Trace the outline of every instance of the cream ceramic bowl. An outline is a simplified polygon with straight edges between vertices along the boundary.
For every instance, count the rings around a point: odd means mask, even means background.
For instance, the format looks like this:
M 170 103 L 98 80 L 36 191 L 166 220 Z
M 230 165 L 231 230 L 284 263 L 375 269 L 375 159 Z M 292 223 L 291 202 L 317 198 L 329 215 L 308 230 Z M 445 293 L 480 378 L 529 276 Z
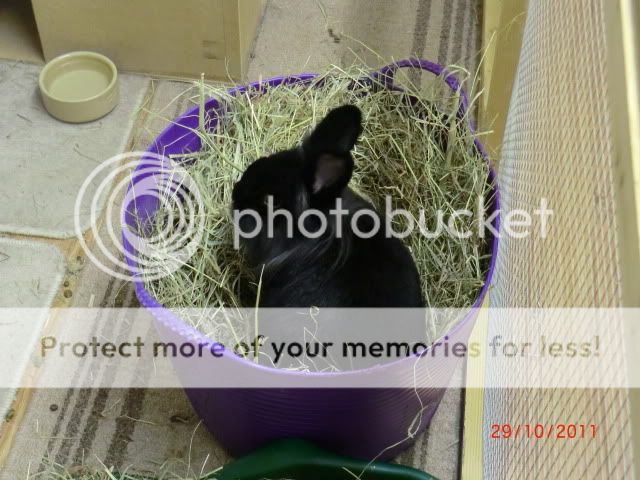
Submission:
M 107 114 L 117 105 L 119 98 L 118 77 L 117 70 L 113 62 L 105 56 L 93 52 L 80 51 L 64 54 L 55 58 L 45 65 L 39 76 L 39 85 L 44 106 L 51 115 L 66 122 L 79 123 L 95 120 Z

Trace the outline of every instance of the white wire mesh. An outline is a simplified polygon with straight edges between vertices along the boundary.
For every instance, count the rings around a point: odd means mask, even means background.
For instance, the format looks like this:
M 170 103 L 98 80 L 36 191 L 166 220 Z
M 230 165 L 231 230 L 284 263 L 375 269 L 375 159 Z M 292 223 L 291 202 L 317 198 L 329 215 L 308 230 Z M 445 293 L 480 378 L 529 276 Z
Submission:
M 545 197 L 553 213 L 547 238 L 542 238 L 538 227 L 532 229 L 533 235 L 523 239 L 502 238 L 494 286 L 491 291 L 491 305 L 497 307 L 621 307 L 620 274 L 617 254 L 611 130 L 608 99 L 608 71 L 604 14 L 605 0 L 531 0 L 529 4 L 521 54 L 506 127 L 499 170 L 503 211 L 522 209 L 532 212 Z M 484 477 L 492 479 L 544 478 L 615 479 L 632 478 L 632 460 L 627 393 L 620 390 L 521 390 L 486 390 L 484 404 Z M 491 423 L 592 423 L 598 426 L 596 439 L 542 440 L 524 438 L 507 440 L 490 438 Z M 607 372 L 560 372 L 516 371 L 499 361 L 488 358 L 487 380 L 526 375 L 607 375 Z M 610 338 L 605 340 L 620 351 L 620 372 L 624 371 L 622 333 L 612 325 Z M 496 333 L 490 321 L 489 337 Z

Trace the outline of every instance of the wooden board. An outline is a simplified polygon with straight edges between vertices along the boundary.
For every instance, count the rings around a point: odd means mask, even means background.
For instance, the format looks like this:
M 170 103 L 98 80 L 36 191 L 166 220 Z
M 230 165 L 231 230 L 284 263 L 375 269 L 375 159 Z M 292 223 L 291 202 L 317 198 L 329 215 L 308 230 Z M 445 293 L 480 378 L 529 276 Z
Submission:
M 23 0 L 2 0 L 0 3 L 0 58 L 14 60 L 23 61 L 31 63 L 43 63 L 44 59 L 33 13 L 30 2 Z
M 479 111 L 479 123 L 481 131 L 491 131 L 482 141 L 498 166 L 499 164 L 499 154 L 511 97 L 512 88 L 517 68 L 526 17 L 527 0 L 486 0 L 484 4 L 483 19 L 483 43 L 484 59 L 481 66 L 483 95 Z
M 609 45 L 609 72 L 616 72 L 609 77 L 615 157 L 614 175 L 616 194 L 616 209 L 618 229 L 618 244 L 620 259 L 623 306 L 633 308 L 640 308 L 640 103 L 640 6 L 636 0 L 616 0 L 607 4 L 606 13 L 607 38 Z M 635 477 L 640 479 L 640 389 L 629 389 L 630 415 L 632 436 Z M 629 344 L 627 348 L 627 365 L 634 370 L 640 362 L 640 353 L 637 345 Z
M 483 429 L 484 407 L 484 390 L 480 388 L 465 388 L 464 399 L 463 440 L 461 478 L 466 479 L 482 478 L 483 472 Z M 467 385 L 471 384 L 482 385 L 485 376 L 486 360 L 486 351 L 480 350 L 480 356 L 467 359 L 466 377 Z M 488 316 L 487 309 L 490 303 L 487 296 L 477 317 L 476 323 L 469 340 L 470 345 L 476 343 L 480 345 L 486 344 L 488 328 Z
M 107 2 L 95 0 L 32 0 L 33 7 L 45 59 L 49 60 L 57 55 L 74 50 L 91 50 L 107 55 L 123 70 L 177 77 L 183 76 L 199 77 L 202 72 L 209 79 L 228 79 L 241 80 L 245 74 L 249 51 L 243 48 L 241 39 L 253 41 L 262 12 L 263 0 L 242 0 L 242 10 L 238 0 L 183 0 L 177 3 L 172 0 L 111 0 Z

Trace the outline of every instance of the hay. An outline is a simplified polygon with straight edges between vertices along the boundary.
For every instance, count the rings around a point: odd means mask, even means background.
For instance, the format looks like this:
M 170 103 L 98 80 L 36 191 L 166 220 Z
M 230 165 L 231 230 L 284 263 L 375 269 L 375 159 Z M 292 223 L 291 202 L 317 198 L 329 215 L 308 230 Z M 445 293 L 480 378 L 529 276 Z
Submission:
M 128 473 L 128 469 L 116 473 L 113 468 L 107 468 L 100 459 L 95 459 L 103 466 L 99 467 L 93 467 L 86 465 L 79 465 L 68 468 L 45 457 L 43 461 L 45 468 L 33 473 L 27 472 L 26 480 L 198 480 L 215 479 L 215 474 L 223 468 L 218 467 L 210 471 L 193 472 L 190 465 L 184 465 L 184 461 L 176 459 L 167 460 L 152 473 L 138 474 Z M 188 471 L 186 475 L 177 474 L 175 470 L 183 470 L 186 466 Z
M 473 218 L 462 221 L 472 227 L 477 222 L 478 198 L 490 195 L 487 164 L 476 149 L 466 119 L 457 117 L 458 94 L 452 92 L 440 78 L 426 87 L 404 81 L 405 93 L 374 87 L 361 79 L 367 78 L 367 72 L 360 69 L 345 71 L 333 66 L 313 83 L 313 88 L 296 85 L 272 86 L 263 96 L 252 92 L 230 97 L 225 88 L 198 83 L 201 99 L 209 96 L 218 97 L 226 107 L 221 124 L 212 132 L 205 131 L 203 115 L 197 132 L 203 142 L 201 152 L 175 157 L 176 161 L 190 161 L 188 171 L 199 188 L 206 209 L 205 234 L 202 244 L 186 265 L 166 277 L 145 284 L 147 289 L 166 307 L 185 312 L 189 308 L 217 309 L 221 307 L 242 307 L 242 277 L 247 275 L 239 252 L 232 247 L 233 229 L 230 209 L 233 186 L 247 166 L 255 159 L 297 145 L 306 133 L 332 108 L 344 104 L 356 104 L 363 113 L 363 133 L 354 151 L 355 171 L 350 186 L 384 212 L 384 195 L 391 195 L 393 206 L 414 213 L 417 221 L 419 212 L 424 212 L 424 225 L 431 232 L 435 227 L 439 210 L 447 219 L 452 212 L 463 209 L 473 212 Z M 434 308 L 464 308 L 472 305 L 482 288 L 488 265 L 489 254 L 486 239 L 480 238 L 477 227 L 470 238 L 454 238 L 446 234 L 427 240 L 418 228 L 405 240 L 416 262 L 421 278 L 426 306 Z M 200 322 L 204 315 L 193 321 L 198 328 L 218 341 L 237 341 L 253 327 L 227 324 L 206 325 Z M 433 326 L 427 337 L 433 339 L 445 333 L 449 325 Z M 414 96 L 418 101 L 412 106 L 407 103 L 406 94 Z M 402 218 L 396 218 L 397 230 L 404 229 Z M 157 225 L 162 225 L 166 218 L 160 217 Z

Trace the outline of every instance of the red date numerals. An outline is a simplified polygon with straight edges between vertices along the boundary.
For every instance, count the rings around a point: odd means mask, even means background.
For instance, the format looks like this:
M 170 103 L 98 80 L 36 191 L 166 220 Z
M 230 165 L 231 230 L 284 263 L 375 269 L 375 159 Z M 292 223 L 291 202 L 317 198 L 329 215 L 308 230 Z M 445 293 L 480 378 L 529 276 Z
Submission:
M 491 424 L 491 432 L 490 437 L 493 439 L 516 439 L 520 438 L 535 439 L 590 439 L 596 437 L 597 428 L 595 424 L 582 424 L 568 423 L 548 424 L 538 423 L 532 424 L 526 423 L 522 424 L 498 423 Z

